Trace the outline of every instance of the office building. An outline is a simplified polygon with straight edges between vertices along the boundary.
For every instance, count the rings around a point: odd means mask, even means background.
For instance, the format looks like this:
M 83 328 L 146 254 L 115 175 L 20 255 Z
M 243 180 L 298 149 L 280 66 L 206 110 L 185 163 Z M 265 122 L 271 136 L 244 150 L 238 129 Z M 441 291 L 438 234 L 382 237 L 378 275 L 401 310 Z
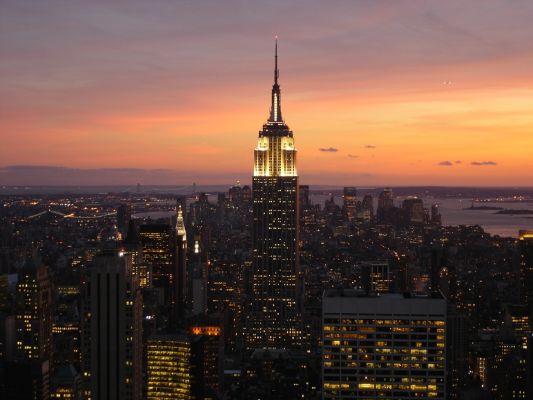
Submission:
M 192 391 L 195 399 L 214 399 L 218 398 L 221 392 L 221 380 L 223 373 L 224 343 L 224 337 L 221 318 L 211 316 L 202 315 L 193 318 L 189 323 L 189 333 L 191 338 L 192 350 L 192 374 L 194 383 Z
M 178 334 L 165 334 L 155 335 L 149 338 L 146 345 L 147 379 L 147 400 L 170 400 L 179 399 L 186 400 L 193 399 L 191 392 L 192 388 L 191 369 L 191 340 L 187 334 L 182 333 Z
M 176 318 L 178 322 L 182 321 L 185 315 L 187 300 L 188 277 L 187 270 L 187 238 L 182 209 L 181 204 L 177 204 L 177 211 L 175 232 L 176 238 L 174 266 L 173 289 L 173 297 L 172 301 L 173 305 L 173 318 Z
M 376 215 L 378 223 L 390 223 L 395 222 L 395 214 L 394 199 L 392 189 L 386 187 L 380 194 L 378 198 L 378 204 L 377 211 Z
M 38 259 L 28 259 L 20 272 L 15 294 L 18 301 L 14 320 L 15 334 L 15 345 L 13 359 L 6 362 L 4 379 L 7 398 L 18 399 L 28 398 L 43 399 L 50 399 L 50 377 L 52 366 L 52 294 L 51 279 L 48 267 L 44 266 Z
M 299 188 L 299 199 L 300 213 L 310 207 L 311 205 L 309 194 L 309 185 L 300 185 Z
M 52 334 L 52 294 L 51 279 L 48 268 L 40 263 L 38 260 L 29 260 L 25 265 L 19 276 L 20 278 L 16 288 L 16 293 L 20 301 L 18 310 L 16 314 L 16 335 L 17 359 L 22 360 L 49 360 L 51 356 Z
M 373 220 L 374 214 L 373 198 L 369 195 L 365 195 L 361 203 L 361 205 L 357 213 L 357 219 L 364 222 L 369 222 Z
M 151 273 L 151 281 L 154 288 L 160 289 L 163 293 L 163 300 L 165 304 L 171 304 L 174 260 L 174 231 L 168 224 L 147 224 L 139 226 L 139 234 L 142 246 L 143 258 L 143 264 Z
M 188 281 L 190 296 L 190 309 L 193 315 L 198 315 L 207 312 L 208 282 L 208 273 L 207 269 L 208 263 L 207 253 L 204 248 L 200 235 L 195 235 L 193 241 L 193 248 L 192 253 L 189 258 L 189 277 Z
M 129 224 L 132 219 L 133 210 L 131 204 L 124 203 L 126 204 L 120 204 L 117 209 L 117 228 L 120 233 L 122 238 L 124 238 L 128 230 Z
M 142 245 L 138 230 L 133 220 L 130 220 L 127 235 L 123 243 L 123 251 L 131 254 L 132 268 L 132 273 L 137 276 L 140 288 L 146 289 L 151 287 L 151 267 L 144 262 L 143 257 Z
M 259 134 L 257 146 L 254 152 L 254 172 L 252 181 L 253 203 L 252 250 L 253 266 L 249 299 L 250 304 L 246 326 L 246 345 L 247 349 L 262 348 L 288 348 L 301 346 L 301 319 L 299 309 L 299 282 L 298 243 L 299 211 L 298 176 L 296 166 L 296 151 L 293 134 L 282 118 L 276 41 L 274 80 L 272 91 L 270 115 Z
M 445 356 L 446 334 L 446 301 L 440 296 L 421 296 L 394 294 L 385 294 L 378 296 L 369 296 L 355 290 L 330 290 L 325 293 L 323 299 L 323 399 L 368 399 L 383 398 L 407 400 L 425 398 L 445 400 L 446 360 Z
M 82 367 L 85 384 L 84 393 L 86 399 L 111 399 L 126 400 L 142 398 L 142 299 L 136 276 L 132 274 L 130 254 L 121 255 L 111 252 L 97 255 L 93 260 L 93 264 L 90 268 L 90 276 L 84 290 L 82 345 L 83 353 Z
M 520 273 L 519 277 L 520 283 L 520 302 L 528 305 L 531 310 L 533 303 L 533 231 L 521 230 L 519 233 L 520 268 Z
M 65 364 L 56 369 L 52 380 L 51 391 L 51 399 L 78 400 L 83 400 L 82 383 L 82 379 L 80 375 L 76 370 L 72 364 Z
M 344 211 L 347 218 L 349 222 L 354 222 L 357 215 L 357 196 L 356 198 L 357 191 L 355 187 L 344 187 L 343 192 L 343 201 Z
M 361 275 L 362 287 L 366 293 L 388 293 L 390 289 L 391 281 L 389 273 L 389 264 L 385 261 L 366 261 L 359 264 Z
M 404 212 L 404 216 L 405 220 L 408 224 L 421 224 L 425 222 L 425 212 L 423 203 L 422 199 L 414 197 L 412 198 L 408 198 L 404 200 L 402 204 L 402 208 Z

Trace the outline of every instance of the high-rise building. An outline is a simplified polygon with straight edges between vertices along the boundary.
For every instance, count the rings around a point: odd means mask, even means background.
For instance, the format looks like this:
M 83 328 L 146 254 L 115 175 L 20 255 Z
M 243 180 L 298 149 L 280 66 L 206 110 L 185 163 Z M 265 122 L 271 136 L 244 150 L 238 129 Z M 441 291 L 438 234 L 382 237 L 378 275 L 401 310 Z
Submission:
M 300 212 L 310 207 L 311 203 L 310 204 L 309 191 L 309 185 L 300 185 L 299 188 L 299 200 Z
M 374 212 L 373 199 L 371 195 L 365 195 L 361 203 L 361 205 L 360 209 L 357 214 L 357 219 L 367 222 L 371 221 L 372 220 L 374 216 Z
M 355 187 L 344 187 L 343 192 L 343 201 L 344 211 L 347 218 L 349 222 L 353 222 L 357 215 L 357 191 Z
M 386 187 L 380 194 L 378 200 L 377 214 L 376 215 L 378 223 L 389 223 L 394 222 L 394 199 L 392 189 Z
M 166 304 L 171 304 L 172 293 L 171 289 L 173 280 L 174 251 L 173 249 L 174 231 L 168 224 L 147 224 L 140 226 L 140 238 L 142 246 L 143 258 L 143 262 L 145 266 L 151 273 L 151 280 L 153 287 L 161 289 L 164 294 L 164 300 Z
M 520 265 L 519 277 L 520 283 L 520 299 L 521 303 L 526 304 L 531 308 L 533 307 L 533 231 L 521 230 L 519 233 Z
M 184 319 L 187 300 L 187 290 L 188 284 L 186 259 L 187 255 L 187 238 L 182 209 L 179 203 L 177 207 L 176 226 L 176 241 L 175 252 L 173 286 L 173 304 L 174 308 L 173 313 L 173 317 L 180 321 Z
M 27 262 L 20 274 L 20 279 L 16 287 L 16 291 L 20 301 L 19 309 L 16 315 L 17 358 L 21 360 L 49 360 L 51 355 L 52 337 L 52 297 L 51 278 L 47 267 L 43 265 L 38 261 L 31 261 Z
M 15 341 L 16 345 L 13 363 L 6 364 L 5 391 L 7 398 L 18 399 L 28 398 L 43 399 L 48 399 L 50 395 L 50 378 L 52 362 L 52 296 L 51 279 L 48 268 L 37 259 L 27 260 L 19 275 L 19 280 L 16 286 L 16 293 L 18 304 L 15 316 Z
M 97 255 L 93 260 L 93 264 L 90 269 L 90 278 L 84 289 L 84 320 L 82 337 L 83 357 L 82 365 L 85 384 L 84 394 L 87 399 L 142 399 L 142 302 L 137 280 L 131 269 L 131 254 L 120 255 L 110 252 Z
M 464 377 L 467 373 L 468 363 L 468 335 L 466 323 L 466 318 L 460 313 L 459 313 L 454 305 L 449 303 L 448 298 L 448 310 L 446 330 L 446 354 L 447 374 L 446 385 L 447 399 L 451 400 L 460 399 L 460 392 L 464 383 Z M 480 359 L 479 372 L 485 376 L 480 376 L 481 382 L 487 376 L 486 359 Z
M 440 214 L 439 205 L 437 204 L 433 204 L 431 207 L 431 223 L 435 225 L 442 225 L 442 215 Z
M 144 262 L 143 257 L 142 245 L 138 230 L 133 220 L 130 220 L 127 235 L 123 243 L 123 250 L 131 255 L 132 265 L 132 273 L 138 277 L 139 285 L 142 289 L 151 287 L 151 268 Z
M 408 198 L 404 200 L 402 204 L 402 208 L 405 214 L 406 222 L 410 224 L 421 224 L 425 222 L 425 212 L 422 199 L 417 198 L 413 196 L 412 198 Z
M 188 282 L 190 297 L 190 309 L 193 315 L 198 315 L 206 312 L 208 306 L 207 302 L 208 294 L 208 275 L 207 266 L 208 264 L 207 253 L 204 248 L 201 235 L 195 235 L 192 249 L 192 253 L 189 258 L 189 277 Z
M 192 372 L 194 385 L 192 391 L 195 399 L 215 399 L 219 397 L 221 388 L 221 380 L 223 373 L 224 343 L 224 338 L 221 319 L 217 317 L 203 315 L 193 318 L 189 323 L 189 329 L 192 346 Z
M 296 166 L 296 150 L 292 132 L 282 118 L 276 41 L 274 80 L 272 91 L 270 115 L 259 134 L 257 146 L 254 152 L 254 172 L 252 181 L 253 203 L 253 268 L 251 280 L 250 306 L 246 329 L 246 345 L 247 349 L 260 348 L 283 348 L 298 347 L 301 342 L 301 319 L 299 309 L 299 272 L 298 239 L 299 232 L 298 177 Z
M 378 208 L 390 208 L 394 207 L 394 200 L 393 193 L 391 188 L 385 188 L 380 194 L 378 200 Z
M 52 380 L 51 391 L 51 399 L 78 400 L 83 400 L 82 381 L 81 377 L 72 364 L 65 364 L 56 369 Z
M 510 334 L 516 338 L 520 343 L 523 349 L 527 351 L 528 341 L 529 337 L 533 334 L 533 328 L 530 322 L 530 315 L 531 311 L 526 304 L 509 304 L 505 306 L 504 321 L 504 326 Z
M 323 399 L 369 399 L 382 398 L 406 400 L 424 398 L 444 400 L 446 365 L 445 357 L 446 327 L 446 301 L 440 296 L 421 296 L 394 294 L 385 294 L 378 296 L 368 296 L 354 290 L 332 290 L 326 292 L 323 298 L 323 350 L 322 354 L 323 380 Z
M 147 400 L 167 400 L 180 399 L 187 400 L 192 399 L 191 358 L 191 342 L 190 337 L 186 334 L 163 334 L 150 337 L 147 341 L 146 348 L 147 376 Z
M 119 205 L 117 209 L 117 227 L 123 238 L 126 234 L 128 230 L 129 224 L 132 218 L 132 207 L 130 203 L 125 203 Z
M 241 316 L 242 316 L 244 285 L 244 265 L 241 259 L 231 257 L 227 259 L 220 259 L 209 264 L 209 276 L 207 296 L 207 308 L 209 314 L 222 313 L 227 317 L 224 320 L 224 329 L 227 340 L 227 344 L 234 343 L 237 335 L 242 333 L 241 325 L 242 321 Z
M 242 199 L 243 205 L 249 206 L 251 202 L 252 196 L 252 190 L 250 186 L 249 185 L 245 185 L 242 189 Z
M 362 286 L 366 293 L 388 293 L 390 289 L 391 281 L 389 274 L 389 265 L 387 261 L 373 261 L 371 262 L 362 262 L 360 263 Z

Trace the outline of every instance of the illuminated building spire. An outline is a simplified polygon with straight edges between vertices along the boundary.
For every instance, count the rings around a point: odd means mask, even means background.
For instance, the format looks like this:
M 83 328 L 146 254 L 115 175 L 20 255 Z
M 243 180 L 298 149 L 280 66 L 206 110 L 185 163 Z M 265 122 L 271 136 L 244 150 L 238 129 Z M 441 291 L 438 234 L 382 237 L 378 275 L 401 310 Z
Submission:
M 275 59 L 274 80 L 274 84 L 272 90 L 272 100 L 269 120 L 267 121 L 270 123 L 283 123 L 282 115 L 281 111 L 280 94 L 280 88 L 278 82 L 279 75 L 278 62 L 278 50 L 277 37 L 276 35 L 275 48 Z
M 176 234 L 183 237 L 183 240 L 186 240 L 186 232 L 183 218 L 183 214 L 181 206 L 181 204 L 178 204 L 177 210 L 176 229 Z
M 278 85 L 279 72 L 278 65 L 278 54 L 277 49 L 278 51 L 277 41 L 277 37 L 276 35 L 275 48 L 275 63 L 274 80 L 274 84 L 277 85 Z
M 252 181 L 252 209 L 253 213 L 252 238 L 252 263 L 250 277 L 244 339 L 247 350 L 271 348 L 282 349 L 300 348 L 303 339 L 300 306 L 300 287 L 299 248 L 298 177 L 296 165 L 297 152 L 294 141 L 293 133 L 283 120 L 281 112 L 277 44 L 277 39 L 275 45 L 275 58 L 274 79 L 270 117 L 259 132 L 257 145 L 254 151 L 254 169 Z

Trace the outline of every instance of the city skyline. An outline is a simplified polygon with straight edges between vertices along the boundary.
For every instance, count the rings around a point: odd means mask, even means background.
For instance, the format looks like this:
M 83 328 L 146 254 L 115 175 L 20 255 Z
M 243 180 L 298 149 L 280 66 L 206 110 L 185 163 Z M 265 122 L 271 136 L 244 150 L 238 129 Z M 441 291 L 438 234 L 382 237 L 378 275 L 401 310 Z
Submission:
M 300 135 L 299 175 L 305 184 L 524 186 L 533 186 L 531 157 L 533 113 L 530 108 L 533 50 L 529 39 L 533 31 L 527 22 L 533 14 L 533 6 L 525 2 L 492 1 L 486 2 L 387 2 L 336 3 L 334 8 L 311 2 L 304 8 L 297 4 L 237 5 L 159 3 L 159 8 L 133 2 L 121 8 L 102 3 L 80 4 L 3 2 L 0 29 L 1 80 L 0 113 L 1 118 L 0 185 L 73 184 L 182 184 L 186 183 L 225 184 L 239 179 L 248 184 L 251 159 L 248 149 L 254 144 L 257 120 L 263 120 L 270 76 L 268 59 L 274 34 L 279 34 L 287 121 Z M 216 165 L 198 160 L 217 160 Z
M 235 1 L 133 0 L 125 3 L 0 0 L 0 319 L 0 398 L 45 400 L 60 399 L 91 400 L 357 399 L 518 400 L 533 398 L 533 135 L 532 83 L 533 79 L 533 5 L 524 0 L 449 0 L 396 0 L 256 2 Z

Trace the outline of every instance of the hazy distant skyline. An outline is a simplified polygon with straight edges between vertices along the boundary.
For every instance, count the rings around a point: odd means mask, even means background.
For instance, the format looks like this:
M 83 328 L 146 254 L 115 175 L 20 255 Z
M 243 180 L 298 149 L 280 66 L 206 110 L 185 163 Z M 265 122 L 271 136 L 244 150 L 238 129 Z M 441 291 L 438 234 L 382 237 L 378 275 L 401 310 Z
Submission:
M 272 79 L 274 34 L 280 37 L 280 75 L 283 115 L 296 136 L 301 184 L 366 185 L 533 185 L 533 2 L 528 0 L 410 1 L 182 1 L 132 1 L 116 3 L 97 1 L 0 1 L 0 184 L 165 184 L 250 182 L 253 166 L 252 158 L 258 130 L 268 117 Z

